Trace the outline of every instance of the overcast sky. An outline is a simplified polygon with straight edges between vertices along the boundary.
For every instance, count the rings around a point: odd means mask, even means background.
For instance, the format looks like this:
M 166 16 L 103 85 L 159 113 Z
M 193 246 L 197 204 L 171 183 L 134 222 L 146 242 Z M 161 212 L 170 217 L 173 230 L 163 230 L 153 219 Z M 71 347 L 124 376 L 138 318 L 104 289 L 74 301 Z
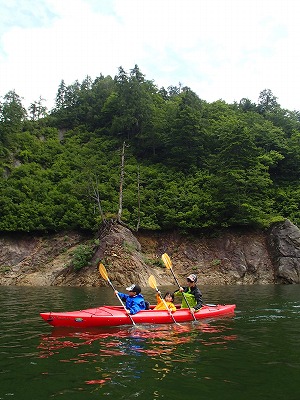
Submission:
M 198 94 L 200 98 L 210 102 L 221 99 L 231 103 L 245 97 L 257 103 L 259 94 L 263 89 L 271 89 L 281 106 L 290 110 L 300 110 L 300 24 L 300 0 L 4 0 L 0 0 L 0 97 L 14 89 L 18 95 L 24 98 L 23 103 L 26 107 L 41 96 L 46 99 L 48 108 L 52 109 L 59 84 L 63 78 L 68 86 L 77 79 L 81 82 L 88 74 L 93 80 L 101 74 L 115 76 L 120 65 L 128 72 L 137 64 L 144 75 L 159 87 L 182 84 L 189 87 Z

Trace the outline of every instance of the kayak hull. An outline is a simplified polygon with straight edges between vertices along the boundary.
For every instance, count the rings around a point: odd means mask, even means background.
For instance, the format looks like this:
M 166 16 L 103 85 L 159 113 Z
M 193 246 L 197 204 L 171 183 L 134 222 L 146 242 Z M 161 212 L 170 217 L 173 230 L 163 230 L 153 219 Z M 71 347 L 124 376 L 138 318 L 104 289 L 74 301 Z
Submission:
M 194 319 L 189 309 L 182 309 L 178 308 L 172 315 L 166 310 L 154 310 L 152 305 L 149 310 L 145 310 L 141 311 L 136 314 L 129 317 L 122 306 L 101 306 L 101 307 L 83 310 L 67 312 L 46 312 L 40 313 L 41 318 L 54 327 L 76 327 L 88 328 L 127 325 L 132 325 L 132 320 L 137 324 L 159 324 L 174 323 L 174 320 L 179 323 L 193 321 Z M 230 305 L 205 305 L 198 311 L 193 314 L 197 320 L 233 314 L 236 306 L 234 303 Z

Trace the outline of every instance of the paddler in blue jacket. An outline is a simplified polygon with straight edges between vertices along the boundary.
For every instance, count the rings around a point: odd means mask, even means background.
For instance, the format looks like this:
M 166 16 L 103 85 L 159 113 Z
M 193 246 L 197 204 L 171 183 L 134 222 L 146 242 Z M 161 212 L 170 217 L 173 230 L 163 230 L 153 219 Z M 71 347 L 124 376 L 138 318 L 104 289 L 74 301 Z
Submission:
M 146 304 L 143 295 L 141 294 L 141 290 L 140 286 L 133 284 L 132 285 L 126 288 L 126 289 L 129 293 L 130 294 L 125 294 L 117 291 L 116 289 L 115 293 L 116 295 L 118 294 L 121 299 L 121 300 L 125 302 L 125 306 L 128 314 L 134 315 L 135 314 L 142 310 L 146 310 Z

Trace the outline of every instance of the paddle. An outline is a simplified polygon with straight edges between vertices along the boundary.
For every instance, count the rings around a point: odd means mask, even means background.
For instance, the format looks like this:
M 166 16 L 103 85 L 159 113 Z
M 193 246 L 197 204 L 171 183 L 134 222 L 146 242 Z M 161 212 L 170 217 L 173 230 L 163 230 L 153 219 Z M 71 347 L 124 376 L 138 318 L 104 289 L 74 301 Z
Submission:
M 167 269 L 171 270 L 171 271 L 176 282 L 179 288 L 181 287 L 181 286 L 178 281 L 173 271 L 172 266 L 171 260 L 167 253 L 165 253 L 162 255 L 162 259 Z M 193 317 L 194 321 L 198 321 L 197 320 L 195 317 L 194 313 L 191 308 L 188 302 L 184 292 L 181 292 L 190 311 Z
M 105 266 L 101 263 L 99 265 L 99 271 L 101 275 L 110 285 L 115 292 L 117 292 L 116 291 L 113 285 L 108 276 Z M 116 295 L 118 299 L 119 300 L 130 319 L 133 325 L 136 325 L 130 314 L 127 313 L 127 310 L 125 306 L 118 293 L 116 293 Z
M 156 280 L 154 276 L 152 274 L 148 279 L 149 284 L 150 286 L 151 287 L 156 290 L 156 291 L 163 302 L 166 309 L 169 313 L 169 314 L 173 320 L 173 322 L 179 325 L 176 321 L 171 311 L 166 303 L 164 299 L 160 294 L 156 284 Z

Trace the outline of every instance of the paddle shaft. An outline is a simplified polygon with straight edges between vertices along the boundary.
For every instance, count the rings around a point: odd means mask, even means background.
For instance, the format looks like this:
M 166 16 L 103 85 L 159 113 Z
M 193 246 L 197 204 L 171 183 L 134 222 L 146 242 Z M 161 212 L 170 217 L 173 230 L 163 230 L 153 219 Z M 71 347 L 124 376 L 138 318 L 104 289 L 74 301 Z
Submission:
M 118 299 L 119 300 L 130 319 L 133 325 L 136 325 L 130 314 L 127 313 L 127 310 L 123 302 L 118 293 L 115 289 L 113 284 L 112 283 L 109 278 L 106 270 L 103 264 L 100 264 L 99 269 L 100 272 L 103 278 L 107 281 L 114 291 Z
M 172 313 L 163 297 L 159 294 L 159 291 L 157 287 L 155 288 L 164 305 L 166 309 L 169 313 L 169 314 L 171 317 L 174 323 L 178 324 L 179 325 L 175 319 Z
M 109 279 L 108 281 L 109 283 L 115 292 L 116 295 L 123 307 L 130 319 L 133 325 L 136 325 L 133 319 L 129 313 L 126 311 L 128 311 L 125 306 L 117 291 L 115 289 L 113 285 Z
M 195 316 L 194 313 L 191 308 L 186 297 L 184 292 L 181 292 L 188 307 L 193 317 L 194 321 L 198 321 L 197 320 Z M 171 265 L 170 265 L 166 267 L 171 270 L 171 271 L 176 282 L 180 290 L 181 286 L 178 281 L 174 273 Z
M 169 308 L 163 297 L 161 295 L 157 287 L 155 276 L 151 275 L 148 280 L 149 285 L 154 289 L 155 289 L 158 295 L 162 301 L 166 309 L 169 313 L 175 324 L 181 325 L 176 322 L 176 321 L 173 315 L 172 316 L 172 312 Z

